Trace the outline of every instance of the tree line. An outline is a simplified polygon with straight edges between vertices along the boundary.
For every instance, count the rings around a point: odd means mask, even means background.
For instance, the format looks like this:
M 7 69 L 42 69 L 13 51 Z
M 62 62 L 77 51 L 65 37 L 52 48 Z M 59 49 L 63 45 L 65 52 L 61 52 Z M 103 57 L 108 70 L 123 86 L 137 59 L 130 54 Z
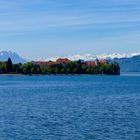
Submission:
M 0 62 L 0 73 L 3 74 L 9 73 L 18 74 L 102 74 L 115 75 L 119 75 L 120 73 L 120 69 L 119 64 L 115 62 L 109 63 L 101 64 L 94 66 L 88 66 L 84 64 L 86 63 L 79 60 L 80 61 L 71 61 L 67 63 L 63 63 L 47 65 L 39 65 L 35 64 L 32 62 L 28 62 L 23 64 L 21 63 L 17 64 L 13 64 L 11 59 L 10 58 L 5 62 Z

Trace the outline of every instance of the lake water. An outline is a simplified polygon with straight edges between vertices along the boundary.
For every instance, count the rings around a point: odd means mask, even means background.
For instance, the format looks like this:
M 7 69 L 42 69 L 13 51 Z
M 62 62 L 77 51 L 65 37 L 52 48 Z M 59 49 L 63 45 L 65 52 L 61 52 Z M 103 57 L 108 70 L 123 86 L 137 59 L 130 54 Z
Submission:
M 83 76 L 1 76 L 0 79 L 0 140 L 140 140 L 140 76 L 132 76 L 127 75 L 121 76 L 89 76 Z

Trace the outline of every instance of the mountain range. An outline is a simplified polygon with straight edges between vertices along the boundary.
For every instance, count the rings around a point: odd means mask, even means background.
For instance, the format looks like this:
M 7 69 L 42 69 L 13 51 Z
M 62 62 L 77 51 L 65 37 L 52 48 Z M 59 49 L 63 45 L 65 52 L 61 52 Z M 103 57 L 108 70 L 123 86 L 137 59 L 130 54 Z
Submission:
M 118 53 L 110 54 L 94 55 L 89 54 L 83 55 L 79 55 L 69 56 L 65 57 L 71 60 L 78 60 L 80 59 L 86 61 L 93 61 L 98 58 L 99 59 L 106 59 L 112 62 L 113 61 L 114 61 L 118 62 L 121 68 L 121 72 L 140 72 L 140 52 L 136 53 L 126 54 L 116 54 Z M 52 58 L 44 59 L 44 61 L 53 60 L 55 60 L 59 58 L 60 57 L 56 57 Z
M 25 63 L 26 61 L 24 58 L 20 57 L 17 53 L 10 51 L 0 51 L 0 61 L 5 61 L 9 59 L 7 58 L 11 58 L 13 63 Z
M 137 55 L 132 57 L 126 58 L 125 57 L 123 58 L 118 59 L 120 58 L 114 58 L 113 61 L 115 61 L 119 63 L 121 70 L 121 72 L 140 72 L 140 55 Z
M 85 55 L 81 55 L 67 56 L 68 59 L 73 60 L 78 60 L 80 59 L 86 61 L 93 61 L 98 58 L 99 59 L 108 59 L 110 61 L 115 61 L 119 63 L 121 68 L 121 71 L 124 72 L 140 72 L 140 51 L 139 53 L 125 54 L 115 54 L 117 53 L 106 55 L 108 54 L 96 55 L 87 54 Z M 27 60 L 23 58 L 16 53 L 11 51 L 0 51 L 0 61 L 5 61 L 10 57 L 12 59 L 13 63 L 21 63 L 19 62 L 23 63 L 27 62 Z M 40 61 L 56 60 L 56 59 L 61 57 L 55 57 L 51 58 L 45 59 L 40 59 Z M 63 57 L 62 58 L 66 58 L 64 57 Z

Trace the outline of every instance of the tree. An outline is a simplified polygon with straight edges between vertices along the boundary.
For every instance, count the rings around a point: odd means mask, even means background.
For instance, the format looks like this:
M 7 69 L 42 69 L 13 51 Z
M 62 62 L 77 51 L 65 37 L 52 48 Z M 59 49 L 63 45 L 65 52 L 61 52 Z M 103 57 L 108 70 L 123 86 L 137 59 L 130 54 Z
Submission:
M 13 67 L 13 72 L 17 73 L 21 73 L 21 66 L 23 65 L 19 64 L 14 64 Z
M 6 73 L 7 71 L 7 67 L 6 63 L 1 63 L 0 66 L 0 73 Z
M 40 71 L 41 74 L 45 74 L 47 71 L 46 67 L 44 65 L 39 67 Z
M 32 62 L 28 62 L 24 64 L 23 64 L 22 68 L 23 74 L 31 74 L 34 70 L 33 71 L 34 65 Z M 32 71 L 31 72 L 31 70 L 32 70 Z
M 8 60 L 6 64 L 7 72 L 12 72 L 13 70 L 13 66 L 11 58 L 8 58 Z

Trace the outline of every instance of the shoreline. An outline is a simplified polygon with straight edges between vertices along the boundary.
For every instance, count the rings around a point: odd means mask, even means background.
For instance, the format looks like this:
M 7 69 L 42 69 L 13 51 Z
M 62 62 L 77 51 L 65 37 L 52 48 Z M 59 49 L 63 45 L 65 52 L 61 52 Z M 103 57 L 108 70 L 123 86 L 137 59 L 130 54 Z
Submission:
M 7 73 L 5 74 L 0 74 L 0 76 L 78 76 L 82 75 L 82 76 L 86 75 L 97 76 L 119 76 L 122 74 L 118 75 L 114 75 L 104 74 L 17 74 L 11 73 Z

